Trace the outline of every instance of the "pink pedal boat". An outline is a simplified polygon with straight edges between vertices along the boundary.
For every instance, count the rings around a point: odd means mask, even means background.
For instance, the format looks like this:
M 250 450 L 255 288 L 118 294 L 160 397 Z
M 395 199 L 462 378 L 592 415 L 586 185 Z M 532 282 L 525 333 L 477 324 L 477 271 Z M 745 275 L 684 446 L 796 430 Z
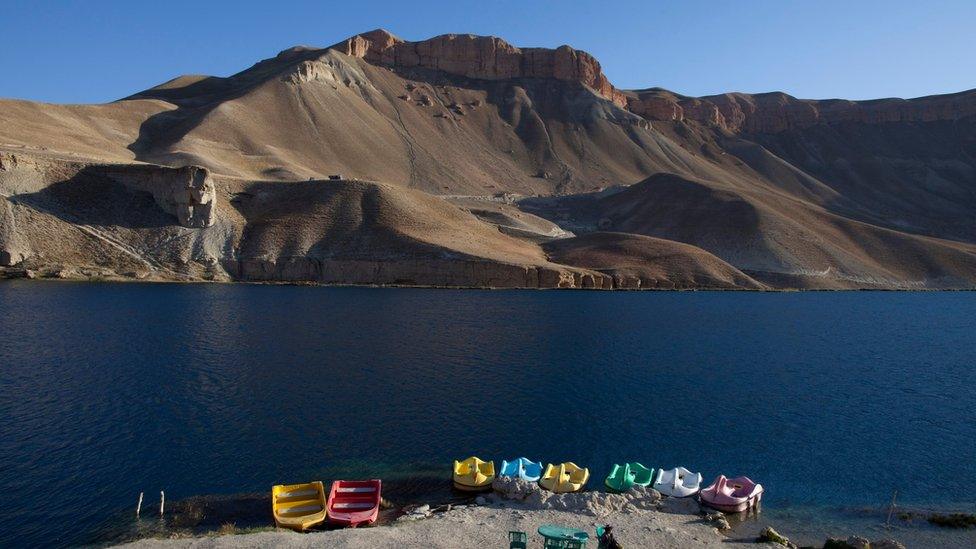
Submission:
M 723 475 L 719 475 L 712 484 L 700 492 L 701 503 L 724 512 L 735 513 L 746 511 L 757 506 L 761 500 L 763 489 L 761 485 L 744 476 L 729 479 Z

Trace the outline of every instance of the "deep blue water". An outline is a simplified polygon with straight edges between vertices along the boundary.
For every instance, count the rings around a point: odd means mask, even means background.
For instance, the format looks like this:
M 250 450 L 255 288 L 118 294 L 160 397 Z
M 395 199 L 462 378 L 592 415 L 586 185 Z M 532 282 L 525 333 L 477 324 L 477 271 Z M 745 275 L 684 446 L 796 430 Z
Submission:
M 86 284 L 13 281 L 0 286 L 0 545 L 75 544 L 99 541 L 111 522 L 130 515 L 140 490 L 147 492 L 147 507 L 154 507 L 161 489 L 170 501 L 193 495 L 266 492 L 273 483 L 366 474 L 409 476 L 421 463 L 448 476 L 450 460 L 474 454 L 495 460 L 523 455 L 546 461 L 571 460 L 591 468 L 596 489 L 613 461 L 636 460 L 655 466 L 687 465 L 710 478 L 719 472 L 748 475 L 766 486 L 764 512 L 884 505 L 896 488 L 903 503 L 976 509 L 976 293 L 820 293 L 469 291 L 228 285 Z

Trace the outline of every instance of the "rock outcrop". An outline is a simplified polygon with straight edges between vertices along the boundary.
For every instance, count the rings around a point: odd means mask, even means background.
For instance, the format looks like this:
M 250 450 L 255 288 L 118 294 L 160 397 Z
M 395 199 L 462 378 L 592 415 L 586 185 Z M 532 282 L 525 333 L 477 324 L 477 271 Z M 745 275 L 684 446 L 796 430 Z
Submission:
M 216 218 L 216 196 L 214 184 L 208 171 L 204 168 L 196 166 L 187 166 L 176 168 L 145 165 L 131 165 L 117 166 L 107 165 L 101 168 L 108 177 L 131 188 L 151 193 L 157 203 L 164 211 L 177 217 L 180 225 L 187 228 L 205 228 L 213 225 Z
M 11 203 L 4 197 L 0 195 L 0 266 L 13 266 L 18 264 L 25 260 L 30 254 L 30 248 L 28 243 L 18 235 Z
M 652 120 L 688 120 L 719 127 L 729 131 L 749 134 L 762 133 L 777 133 L 791 129 L 805 128 L 818 124 L 835 124 L 849 122 L 872 124 L 895 122 L 930 122 L 942 120 L 953 120 L 976 115 L 976 94 L 969 92 L 909 99 L 884 99 L 865 101 L 799 99 L 780 92 L 757 94 L 730 93 L 698 98 L 684 97 L 659 88 L 631 93 L 627 97 L 627 108 L 636 114 Z
M 518 48 L 497 37 L 462 34 L 448 34 L 417 42 L 405 41 L 382 29 L 357 35 L 330 47 L 351 56 L 363 58 L 370 63 L 403 68 L 420 67 L 478 79 L 546 78 L 577 82 L 593 89 L 596 93 L 620 106 L 627 105 L 627 98 L 609 82 L 597 60 L 591 55 L 564 45 L 555 49 L 541 48 Z
M 681 96 L 664 90 L 654 89 L 637 92 L 624 92 L 615 88 L 603 73 L 599 62 L 589 54 L 564 45 L 554 49 L 516 47 L 497 37 L 462 34 L 448 34 L 417 42 L 405 41 L 382 28 L 348 38 L 330 48 L 378 65 L 404 68 L 419 67 L 477 79 L 548 78 L 581 83 L 616 104 L 650 120 L 691 120 L 721 127 L 729 131 L 748 133 L 771 133 L 823 123 L 858 122 L 870 124 L 888 122 L 923 122 L 954 119 L 976 115 L 976 94 L 966 92 L 907 100 L 894 98 L 866 101 L 829 100 L 802 100 L 780 92 L 760 94 L 731 93 L 697 98 Z

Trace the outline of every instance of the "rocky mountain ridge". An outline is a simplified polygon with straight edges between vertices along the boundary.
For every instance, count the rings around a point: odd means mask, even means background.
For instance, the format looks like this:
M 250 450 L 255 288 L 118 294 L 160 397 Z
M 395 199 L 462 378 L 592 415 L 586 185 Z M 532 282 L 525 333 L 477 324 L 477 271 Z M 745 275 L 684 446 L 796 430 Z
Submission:
M 949 121 L 976 115 L 976 90 L 911 99 L 883 99 L 864 101 L 798 99 L 782 92 L 758 94 L 731 93 L 697 98 L 681 96 L 665 90 L 653 89 L 628 94 L 627 108 L 633 112 L 652 120 L 691 120 L 720 127 L 731 132 L 754 133 L 777 133 L 791 129 L 807 128 L 818 124 L 916 122 Z
M 633 91 L 615 89 L 591 55 L 569 48 L 517 48 L 498 38 L 451 34 L 411 43 L 384 31 L 372 31 L 327 48 L 294 47 L 229 77 L 184 76 L 106 105 L 56 105 L 0 99 L 0 268 L 9 273 L 189 280 L 233 280 L 478 287 L 667 288 L 974 288 L 976 283 L 976 121 L 972 92 L 909 100 L 807 101 L 780 94 L 729 94 L 695 99 L 655 88 Z
M 836 99 L 820 100 L 799 99 L 781 92 L 753 94 L 731 93 L 700 97 L 686 97 L 661 89 L 627 91 L 616 88 L 602 71 L 600 63 L 589 53 L 565 45 L 554 48 L 518 48 L 498 37 L 448 34 L 416 42 L 405 41 L 382 28 L 345 39 L 329 48 L 374 64 L 398 68 L 419 67 L 477 79 L 549 78 L 580 83 L 617 105 L 650 120 L 692 120 L 717 126 L 732 132 L 757 133 L 773 133 L 820 124 L 855 122 L 871 124 L 890 122 L 926 122 L 956 119 L 976 115 L 976 90 L 910 99 L 893 98 L 862 101 Z

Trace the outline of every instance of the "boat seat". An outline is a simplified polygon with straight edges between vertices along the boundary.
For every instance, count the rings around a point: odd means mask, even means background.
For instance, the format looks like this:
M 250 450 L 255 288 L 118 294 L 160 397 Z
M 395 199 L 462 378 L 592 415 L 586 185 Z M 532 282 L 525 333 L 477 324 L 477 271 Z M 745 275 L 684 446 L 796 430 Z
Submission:
M 283 509 L 278 512 L 281 514 L 296 514 L 316 512 L 323 510 L 321 505 L 306 505 L 308 506 L 292 507 L 294 508 Z
M 375 487 L 341 487 L 337 489 L 337 492 L 346 493 L 371 493 L 376 491 Z
M 313 489 L 306 489 L 304 490 L 297 490 L 286 492 L 279 493 L 277 497 L 280 498 L 305 497 L 317 495 L 317 491 Z
M 373 503 L 365 502 L 357 502 L 343 503 L 335 503 L 333 506 L 338 509 L 363 509 L 375 507 Z

